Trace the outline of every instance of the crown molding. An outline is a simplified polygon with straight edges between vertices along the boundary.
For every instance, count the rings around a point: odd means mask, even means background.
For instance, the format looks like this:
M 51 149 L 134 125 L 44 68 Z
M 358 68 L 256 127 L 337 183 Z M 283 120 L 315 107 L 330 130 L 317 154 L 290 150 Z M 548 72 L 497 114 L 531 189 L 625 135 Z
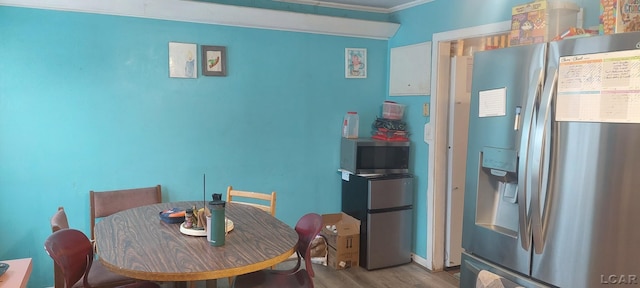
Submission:
M 401 24 L 364 20 L 264 9 L 211 3 L 207 2 L 172 0 L 81 0 L 0 0 L 0 6 L 10 6 L 41 9 L 124 16 L 221 25 L 319 34 L 387 40 L 395 34 Z
M 273 0 L 275 1 L 292 3 L 308 5 L 340 9 L 361 11 L 365 12 L 382 13 L 390 13 L 395 12 L 413 7 L 422 4 L 434 1 L 435 0 L 419 0 L 411 1 L 407 3 L 388 8 L 374 7 L 370 6 L 362 5 L 345 4 L 325 1 L 317 0 Z
M 389 9 L 389 13 L 403 10 L 420 5 L 426 3 L 432 2 L 435 0 L 416 0 L 411 2 L 393 7 Z
M 381 13 L 389 13 L 389 9 L 369 6 L 358 5 L 338 3 L 332 2 L 312 0 L 275 0 L 273 1 L 283 2 L 306 5 L 323 7 L 340 9 L 349 10 L 353 10 L 366 12 Z

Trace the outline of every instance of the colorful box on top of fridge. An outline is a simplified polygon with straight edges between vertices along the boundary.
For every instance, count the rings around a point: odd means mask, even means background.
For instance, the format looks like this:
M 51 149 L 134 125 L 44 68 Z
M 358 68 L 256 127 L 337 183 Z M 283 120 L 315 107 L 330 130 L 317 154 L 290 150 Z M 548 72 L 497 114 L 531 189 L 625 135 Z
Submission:
M 617 13 L 617 0 L 600 0 L 600 5 L 599 28 L 599 34 L 613 34 L 615 33 Z
M 609 34 L 629 32 L 640 31 L 640 0 L 600 0 L 600 17 L 599 30 L 600 34 Z
M 517 6 L 512 8 L 512 17 L 510 38 L 509 45 L 513 46 L 530 44 L 546 42 L 547 38 L 546 27 L 546 11 L 547 1 L 538 1 Z
M 509 41 L 509 46 L 516 46 L 547 42 L 559 35 L 571 27 L 581 26 L 577 16 L 580 9 L 576 4 L 567 2 L 552 2 L 541 0 L 516 6 L 512 8 L 512 14 L 511 29 Z

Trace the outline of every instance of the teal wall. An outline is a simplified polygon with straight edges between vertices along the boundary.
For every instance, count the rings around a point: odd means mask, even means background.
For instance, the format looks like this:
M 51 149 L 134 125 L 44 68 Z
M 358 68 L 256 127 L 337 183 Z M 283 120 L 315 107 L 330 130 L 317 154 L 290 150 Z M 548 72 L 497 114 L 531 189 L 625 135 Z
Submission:
M 387 41 L 110 16 L 6 7 L 0 7 L 0 138 L 0 208 L 6 217 L 0 217 L 0 259 L 33 257 L 34 265 L 29 288 L 53 285 L 52 262 L 43 249 L 44 240 L 50 233 L 49 219 L 59 206 L 65 206 L 72 226 L 89 234 L 89 191 L 162 185 L 163 201 L 202 199 L 202 175 L 207 175 L 207 193 L 224 193 L 228 184 L 243 189 L 278 193 L 277 217 L 292 226 L 306 212 L 331 213 L 340 211 L 339 144 L 342 118 L 347 111 L 359 111 L 362 131 L 367 131 L 385 98 Z M 228 77 L 168 78 L 168 45 L 170 41 L 227 46 Z M 368 77 L 364 79 L 344 79 L 344 55 L 346 47 L 368 48 Z

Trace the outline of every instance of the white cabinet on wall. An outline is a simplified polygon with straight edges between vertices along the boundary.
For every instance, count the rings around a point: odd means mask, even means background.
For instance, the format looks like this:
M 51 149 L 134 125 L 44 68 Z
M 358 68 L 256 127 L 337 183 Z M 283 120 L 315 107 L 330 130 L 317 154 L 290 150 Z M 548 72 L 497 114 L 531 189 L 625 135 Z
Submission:
M 431 41 L 417 44 L 392 48 L 390 54 L 390 63 L 389 96 L 395 96 L 424 95 L 430 95 L 431 48 Z

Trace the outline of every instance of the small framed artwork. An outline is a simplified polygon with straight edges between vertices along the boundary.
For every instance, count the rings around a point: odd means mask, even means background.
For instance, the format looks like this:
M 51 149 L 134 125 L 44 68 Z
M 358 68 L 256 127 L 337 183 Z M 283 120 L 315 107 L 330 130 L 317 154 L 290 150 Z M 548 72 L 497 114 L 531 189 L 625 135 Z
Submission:
M 202 61 L 202 74 L 206 76 L 226 76 L 226 47 L 222 46 L 211 46 L 201 45 Z
M 189 43 L 169 42 L 169 76 L 173 78 L 197 78 L 197 45 Z
M 345 78 L 367 78 L 367 50 L 363 48 L 345 48 Z

